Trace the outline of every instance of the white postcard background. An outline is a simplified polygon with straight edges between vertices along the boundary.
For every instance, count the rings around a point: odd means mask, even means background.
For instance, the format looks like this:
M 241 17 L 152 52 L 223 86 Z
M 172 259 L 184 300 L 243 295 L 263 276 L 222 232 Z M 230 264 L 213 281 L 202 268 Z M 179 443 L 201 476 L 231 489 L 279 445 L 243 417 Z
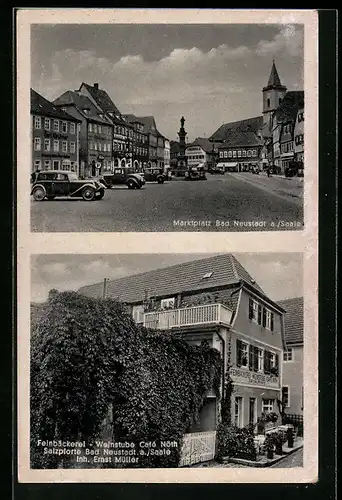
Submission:
M 164 482 L 197 483 L 234 483 L 238 482 L 259 483 L 303 483 L 316 481 L 318 472 L 318 303 L 317 292 L 318 276 L 317 266 L 318 192 L 318 16 L 316 11 L 294 10 L 241 10 L 115 9 L 18 9 L 17 16 L 17 212 L 18 219 L 17 226 L 18 354 L 17 358 L 18 388 L 18 481 L 46 483 L 53 482 L 102 482 L 160 483 Z M 304 252 L 304 431 L 305 439 L 303 467 L 291 469 L 203 468 L 164 469 L 41 470 L 29 469 L 29 384 L 30 314 L 30 255 L 40 253 L 99 254 L 112 252 L 113 247 L 116 253 L 133 253 L 264 252 Z M 50 24 L 107 24 L 111 23 L 140 24 L 304 24 L 305 155 L 304 210 L 304 230 L 283 232 L 213 233 L 36 233 L 30 233 L 30 163 L 31 153 L 30 122 L 30 25 L 39 23 Z

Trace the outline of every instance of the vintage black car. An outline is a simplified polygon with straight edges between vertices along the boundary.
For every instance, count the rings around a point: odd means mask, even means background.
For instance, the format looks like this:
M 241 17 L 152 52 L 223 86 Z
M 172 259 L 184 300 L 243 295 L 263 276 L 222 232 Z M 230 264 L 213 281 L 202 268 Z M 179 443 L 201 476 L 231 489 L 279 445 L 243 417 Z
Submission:
M 225 173 L 225 168 L 223 166 L 219 166 L 217 165 L 215 166 L 208 169 L 210 170 L 208 170 L 210 174 L 217 174 L 224 175 Z
M 290 161 L 284 172 L 286 177 L 295 177 L 293 176 L 303 177 L 304 175 L 304 166 L 302 161 L 298 161 L 294 160 Z
M 187 171 L 185 171 L 185 179 L 183 180 L 191 180 L 189 181 L 196 180 L 205 180 L 207 179 L 206 174 L 203 168 L 204 167 L 189 167 Z
M 150 182 L 156 182 L 159 184 L 163 184 L 167 178 L 164 174 L 162 170 L 163 169 L 155 168 L 146 168 L 144 171 L 144 175 L 145 181 Z
M 112 173 L 105 173 L 103 178 L 107 187 L 110 188 L 115 185 L 126 185 L 130 189 L 140 189 L 145 183 L 144 174 L 135 172 L 132 168 L 126 167 L 116 167 Z
M 41 171 L 36 174 L 31 191 L 31 194 L 36 201 L 51 200 L 55 199 L 57 197 L 82 198 L 86 201 L 90 201 L 102 199 L 104 195 L 106 187 L 102 183 L 97 180 L 89 179 L 83 180 L 79 179 L 76 173 L 53 170 Z

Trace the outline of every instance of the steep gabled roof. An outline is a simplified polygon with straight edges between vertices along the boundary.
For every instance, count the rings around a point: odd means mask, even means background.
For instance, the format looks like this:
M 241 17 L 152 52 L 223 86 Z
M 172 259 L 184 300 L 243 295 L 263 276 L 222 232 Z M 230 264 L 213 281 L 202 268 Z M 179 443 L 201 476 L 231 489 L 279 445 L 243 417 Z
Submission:
M 145 116 L 143 117 L 136 117 L 139 121 L 141 123 L 144 125 L 145 132 L 149 133 L 150 132 L 155 131 L 157 134 L 158 132 L 155 120 L 153 116 Z
M 69 91 L 71 90 L 65 92 L 53 102 L 57 106 L 68 106 L 72 105 L 76 106 L 81 114 L 87 118 L 90 118 L 97 121 L 97 122 L 109 125 L 112 123 L 104 117 L 102 119 L 99 115 L 99 111 L 89 98 L 87 96 L 80 94 L 76 91 Z M 84 109 L 89 109 L 89 114 L 84 114 Z
M 210 141 L 209 140 L 209 139 L 201 137 L 197 137 L 192 143 L 187 144 L 187 147 L 194 146 L 200 146 L 204 151 L 208 153 L 212 153 L 213 151 L 213 147 L 214 143 Z
M 31 113 L 44 115 L 57 118 L 79 122 L 80 120 L 72 116 L 63 110 L 57 107 L 51 102 L 46 99 L 31 88 L 30 91 L 30 105 Z
M 119 110 L 106 91 L 94 86 L 88 84 L 83 82 L 80 87 L 81 88 L 83 84 L 90 94 L 104 112 L 113 113 L 120 116 L 121 114 Z
M 290 91 L 285 94 L 283 99 L 275 112 L 278 124 L 280 122 L 285 123 L 290 121 L 294 121 L 296 117 L 298 109 L 303 108 L 304 106 L 304 91 Z
M 297 297 L 279 301 L 278 300 L 278 304 L 286 310 L 284 317 L 285 325 L 285 340 L 286 344 L 290 346 L 293 344 L 303 344 L 304 320 L 304 310 L 303 297 Z
M 256 291 L 265 296 L 265 294 L 261 288 L 237 260 L 232 254 L 222 254 L 212 257 L 175 265 L 172 266 L 114 280 L 107 282 L 107 295 L 127 303 L 135 303 L 142 302 L 147 294 L 150 296 L 163 297 L 171 296 L 180 293 L 212 289 L 218 287 L 228 285 L 239 285 L 241 281 L 245 282 L 252 287 Z M 102 296 L 103 283 L 96 284 L 83 287 L 78 292 L 90 296 Z M 205 274 L 209 277 L 204 278 Z
M 133 114 L 123 114 L 122 117 L 129 123 L 138 123 L 144 125 L 143 121 L 141 120 Z
M 211 141 L 221 141 L 230 146 L 239 146 L 258 145 L 262 143 L 261 139 L 258 137 L 258 133 L 261 129 L 263 125 L 263 116 L 258 116 L 238 121 L 226 123 L 220 126 L 218 130 L 208 138 Z

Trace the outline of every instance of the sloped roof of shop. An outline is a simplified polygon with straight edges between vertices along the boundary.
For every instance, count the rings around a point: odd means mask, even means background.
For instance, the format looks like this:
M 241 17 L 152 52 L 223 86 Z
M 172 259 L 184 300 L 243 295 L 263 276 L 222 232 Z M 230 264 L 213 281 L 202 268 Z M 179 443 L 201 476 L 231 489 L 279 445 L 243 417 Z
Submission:
M 133 114 L 122 114 L 123 118 L 129 123 L 139 123 L 144 125 L 143 121 L 142 121 L 137 117 Z
M 88 97 L 78 93 L 77 91 L 69 91 L 64 92 L 61 96 L 54 100 L 54 104 L 57 106 L 66 106 L 73 105 L 77 107 L 79 111 L 83 115 L 87 118 L 90 118 L 100 123 L 107 124 L 111 124 L 111 121 L 106 119 L 105 117 L 101 118 L 99 110 L 96 107 Z M 85 114 L 84 112 L 85 108 L 89 110 L 89 114 Z
M 131 276 L 121 278 L 107 282 L 107 295 L 127 303 L 134 303 L 143 301 L 147 292 L 150 296 L 165 297 L 180 293 L 210 289 L 226 285 L 231 285 L 238 284 L 242 281 L 253 287 L 257 291 L 265 296 L 265 294 L 261 288 L 232 254 L 223 254 L 212 257 L 183 263 L 164 268 L 154 270 Z M 79 292 L 88 296 L 102 296 L 103 283 L 95 284 L 79 288 Z
M 280 306 L 284 308 L 286 312 L 284 315 L 285 327 L 285 341 L 288 345 L 295 344 L 303 344 L 304 320 L 303 297 L 297 297 L 284 300 L 278 302 Z
M 209 140 L 209 139 L 202 137 L 198 137 L 191 143 L 187 144 L 187 147 L 195 146 L 199 146 L 207 153 L 212 153 L 213 151 L 213 147 L 214 143 L 210 141 Z
M 70 120 L 78 122 L 80 121 L 63 110 L 55 106 L 54 103 L 49 101 L 42 96 L 31 88 L 30 91 L 30 105 L 31 113 L 44 115 L 57 118 Z
M 84 82 L 82 82 L 80 89 L 84 85 L 93 98 L 98 104 L 104 112 L 113 113 L 120 116 L 121 114 L 118 108 L 112 100 L 106 91 L 101 89 L 98 87 L 92 86 Z
M 258 136 L 258 131 L 261 130 L 263 123 L 263 116 L 258 116 L 238 121 L 226 123 L 220 126 L 218 130 L 208 138 L 211 141 L 223 141 L 225 146 L 239 146 L 258 145 L 262 143 L 261 139 Z

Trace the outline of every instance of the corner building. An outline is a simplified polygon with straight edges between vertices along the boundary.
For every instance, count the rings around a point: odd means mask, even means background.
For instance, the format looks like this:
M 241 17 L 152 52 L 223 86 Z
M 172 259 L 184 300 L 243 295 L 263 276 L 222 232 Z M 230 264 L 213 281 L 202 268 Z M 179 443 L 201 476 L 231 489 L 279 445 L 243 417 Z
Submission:
M 221 353 L 224 369 L 221 382 L 222 390 L 224 385 L 224 377 L 229 366 L 234 386 L 231 405 L 233 423 L 240 427 L 256 422 L 261 413 L 279 412 L 277 402 L 281 398 L 282 378 L 281 362 L 284 345 L 283 307 L 272 301 L 232 254 L 226 254 L 185 263 L 136 275 L 83 287 L 78 291 L 86 296 L 102 297 L 105 291 L 105 296 L 115 298 L 126 304 L 136 323 L 158 330 L 169 330 L 180 335 L 190 344 L 200 344 L 204 339 Z M 200 439 L 200 435 L 195 433 L 206 433 L 206 437 L 215 436 L 217 425 L 220 421 L 220 410 L 219 399 L 214 392 L 209 392 L 198 422 L 189 428 L 186 435 L 189 439 Z

